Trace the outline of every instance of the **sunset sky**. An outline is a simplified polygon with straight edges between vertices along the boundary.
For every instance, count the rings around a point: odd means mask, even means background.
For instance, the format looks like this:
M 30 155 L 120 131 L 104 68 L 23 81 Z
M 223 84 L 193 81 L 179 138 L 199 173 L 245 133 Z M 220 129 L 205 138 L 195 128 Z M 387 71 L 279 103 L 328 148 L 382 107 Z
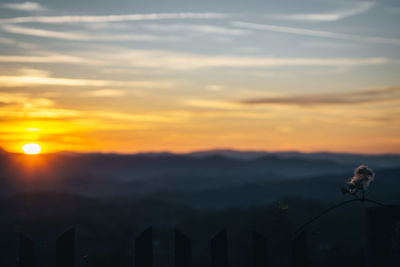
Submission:
M 362 1 L 317 0 L 249 1 L 226 0 L 222 1 L 154 0 L 143 1 L 117 0 L 15 2 L 2 0 L 0 6 L 0 147 L 13 152 L 21 152 L 22 144 L 40 143 L 43 152 L 68 151 L 87 152 L 91 151 L 132 153 L 142 151 L 166 151 L 181 152 L 219 148 L 278 151 L 296 150 L 305 152 L 320 151 L 368 153 L 400 153 L 400 1 Z

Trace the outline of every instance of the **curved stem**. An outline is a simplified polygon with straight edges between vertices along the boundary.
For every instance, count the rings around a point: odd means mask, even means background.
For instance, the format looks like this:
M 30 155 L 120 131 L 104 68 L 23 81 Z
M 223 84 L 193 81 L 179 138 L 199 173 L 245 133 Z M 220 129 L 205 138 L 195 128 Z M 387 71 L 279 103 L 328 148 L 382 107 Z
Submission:
M 335 205 L 325 210 L 318 215 L 314 217 L 310 220 L 305 223 L 296 230 L 295 234 L 297 234 L 306 227 L 310 224 L 318 219 L 327 213 L 334 209 L 347 204 L 355 201 L 359 201 L 359 199 L 353 199 L 351 200 L 345 201 Z
M 309 225 L 332 210 L 350 203 L 355 201 L 368 202 L 376 204 L 380 206 L 385 206 L 385 205 L 379 202 L 369 199 L 364 198 L 360 199 L 358 196 L 354 199 L 353 199 L 339 203 L 328 208 L 322 212 L 318 215 L 314 217 L 310 220 L 305 223 L 297 229 L 295 233 L 296 235 Z
M 386 205 L 377 201 L 365 198 L 363 201 L 373 203 L 383 207 L 384 206 Z

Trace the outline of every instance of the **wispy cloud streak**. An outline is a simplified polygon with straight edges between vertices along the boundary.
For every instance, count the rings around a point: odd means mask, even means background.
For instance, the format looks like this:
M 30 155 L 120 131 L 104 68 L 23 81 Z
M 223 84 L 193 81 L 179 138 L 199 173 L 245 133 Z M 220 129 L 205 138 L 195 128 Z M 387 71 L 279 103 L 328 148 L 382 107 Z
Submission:
M 50 63 L 58 63 L 63 64 L 61 63 L 75 64 L 94 65 L 101 64 L 103 61 L 92 59 L 82 57 L 59 54 L 45 53 L 47 54 L 42 54 L 35 56 L 29 56 L 7 55 L 0 55 L 0 63 L 45 63 L 43 64 Z
M 0 19 L 1 24 L 29 23 L 63 24 L 64 23 L 101 23 L 112 22 L 135 21 L 169 20 L 196 19 L 220 19 L 225 18 L 230 16 L 229 14 L 217 13 L 153 13 L 151 14 L 136 14 L 116 15 L 94 16 L 39 16 L 19 17 L 3 19 Z
M 0 62 L 39 63 L 60 63 L 81 64 L 101 66 L 120 66 L 122 62 L 126 68 L 140 68 L 174 70 L 188 70 L 208 68 L 272 68 L 292 66 L 297 67 L 352 67 L 387 64 L 391 61 L 384 57 L 368 58 L 299 58 L 260 57 L 238 56 L 233 55 L 227 56 L 215 56 L 173 52 L 158 50 L 128 50 L 124 52 L 119 51 L 104 53 L 100 52 L 96 53 L 87 53 L 76 56 L 45 54 L 38 56 L 0 56 Z
M 202 24 L 202 25 L 175 24 L 167 24 L 169 25 L 161 24 L 147 24 L 142 27 L 148 30 L 157 31 L 176 32 L 187 31 L 198 32 L 206 34 L 215 34 L 230 35 L 235 36 L 244 35 L 248 33 L 248 31 L 240 29 L 231 28 L 223 27 L 219 27 L 211 25 Z
M 28 35 L 42 37 L 58 39 L 71 40 L 88 40 L 89 36 L 86 35 L 81 33 L 73 33 L 57 31 L 52 31 L 41 29 L 28 28 L 16 26 L 8 25 L 6 25 L 1 27 L 1 29 L 7 32 L 15 34 Z
M 125 95 L 125 91 L 124 90 L 110 89 L 102 89 L 98 90 L 95 90 L 89 91 L 82 93 L 82 96 L 97 97 L 107 97 L 105 98 L 112 97 L 117 97 Z
M 172 86 L 171 82 L 163 81 L 155 82 L 157 81 L 121 81 L 101 80 L 79 79 L 63 78 L 59 78 L 36 75 L 22 75 L 18 76 L 0 76 L 0 86 L 5 87 L 18 87 L 23 86 L 46 85 L 68 86 L 77 87 L 85 87 L 89 86 L 94 87 L 115 86 L 116 87 L 128 87 L 151 88 L 168 88 Z
M 15 34 L 26 35 L 46 38 L 55 39 L 67 40 L 74 41 L 151 41 L 164 40 L 169 41 L 178 39 L 178 37 L 168 36 L 160 36 L 144 34 L 96 34 L 73 32 L 52 31 L 48 30 L 23 27 L 11 25 L 5 25 L 0 28 L 7 32 Z
M 13 45 L 17 43 L 15 40 L 8 38 L 6 38 L 0 37 L 0 43 L 4 44 Z
M 376 4 L 372 2 L 357 2 L 354 7 L 348 9 L 325 13 L 319 13 L 297 14 L 275 14 L 267 15 L 268 18 L 273 18 L 286 20 L 299 21 L 320 22 L 324 22 L 335 21 L 339 20 L 360 14 L 366 12 L 372 8 Z
M 47 9 L 39 3 L 33 2 L 24 2 L 22 3 L 5 3 L 0 6 L 7 9 L 22 11 L 42 11 Z
M 346 92 L 342 93 L 318 94 L 299 95 L 276 97 L 269 97 L 250 99 L 242 101 L 239 103 L 250 105 L 265 105 L 269 104 L 292 105 L 304 106 L 321 105 L 344 105 L 359 104 L 375 102 L 400 100 L 400 87 L 388 87 L 386 88 L 378 88 L 361 91 Z
M 321 31 L 302 28 L 281 26 L 268 24 L 260 24 L 238 21 L 231 22 L 234 26 L 246 29 L 274 32 L 293 34 L 299 35 L 316 37 L 337 39 L 355 41 L 374 43 L 385 44 L 400 45 L 400 41 L 399 39 L 379 37 L 375 36 L 365 36 L 348 34 L 338 33 L 326 31 Z

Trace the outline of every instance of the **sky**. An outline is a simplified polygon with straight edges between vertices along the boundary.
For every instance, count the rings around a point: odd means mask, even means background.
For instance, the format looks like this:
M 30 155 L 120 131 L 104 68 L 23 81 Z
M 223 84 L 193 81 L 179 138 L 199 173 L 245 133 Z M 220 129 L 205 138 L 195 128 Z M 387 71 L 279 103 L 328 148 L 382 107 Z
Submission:
M 374 1 L 314 0 L 251 1 L 127 0 L 51 1 L 29 2 L 0 0 L 0 147 L 12 152 L 20 152 L 22 145 L 33 142 L 41 145 L 44 152 L 66 151 L 131 153 L 149 151 L 183 152 L 221 148 L 244 150 L 368 153 L 400 153 L 400 1 Z

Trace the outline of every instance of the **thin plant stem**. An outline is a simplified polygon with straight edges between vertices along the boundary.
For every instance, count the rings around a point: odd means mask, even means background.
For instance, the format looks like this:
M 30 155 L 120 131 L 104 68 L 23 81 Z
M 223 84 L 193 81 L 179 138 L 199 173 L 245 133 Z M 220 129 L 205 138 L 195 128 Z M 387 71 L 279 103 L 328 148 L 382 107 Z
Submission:
M 358 196 L 354 195 L 352 195 L 356 198 L 350 200 L 344 201 L 340 203 L 334 205 L 326 209 L 318 215 L 314 217 L 305 223 L 296 230 L 295 235 L 299 234 L 302 231 L 309 225 L 331 211 L 342 206 L 349 204 L 356 201 L 361 201 L 362 203 L 367 202 L 373 203 L 380 206 L 385 206 L 385 205 L 379 202 L 369 199 L 362 197 L 364 198 L 359 198 Z

